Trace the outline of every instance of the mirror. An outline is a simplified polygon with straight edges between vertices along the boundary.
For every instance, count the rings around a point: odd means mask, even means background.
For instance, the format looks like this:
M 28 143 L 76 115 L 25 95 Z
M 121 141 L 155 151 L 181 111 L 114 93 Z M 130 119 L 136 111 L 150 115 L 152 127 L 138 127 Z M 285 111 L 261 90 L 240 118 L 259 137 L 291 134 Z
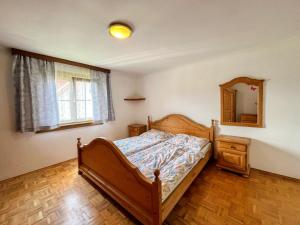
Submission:
M 263 84 L 264 80 L 259 80 L 246 77 L 238 77 L 226 83 L 220 85 L 221 91 L 221 124 L 224 125 L 242 126 L 259 127 L 263 127 Z

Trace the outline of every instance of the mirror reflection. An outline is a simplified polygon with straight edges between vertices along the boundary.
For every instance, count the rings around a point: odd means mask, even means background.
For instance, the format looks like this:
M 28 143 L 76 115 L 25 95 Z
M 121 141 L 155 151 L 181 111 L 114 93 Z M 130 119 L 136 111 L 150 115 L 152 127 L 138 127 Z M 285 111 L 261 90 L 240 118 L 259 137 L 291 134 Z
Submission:
M 258 91 L 259 87 L 254 85 L 249 85 L 245 83 L 237 83 L 231 87 L 224 89 L 224 122 L 232 122 L 253 123 L 257 123 L 257 113 L 258 95 Z
M 259 127 L 263 127 L 263 84 L 264 80 L 253 79 L 248 77 L 238 77 L 220 85 L 221 101 L 221 125 L 242 126 Z

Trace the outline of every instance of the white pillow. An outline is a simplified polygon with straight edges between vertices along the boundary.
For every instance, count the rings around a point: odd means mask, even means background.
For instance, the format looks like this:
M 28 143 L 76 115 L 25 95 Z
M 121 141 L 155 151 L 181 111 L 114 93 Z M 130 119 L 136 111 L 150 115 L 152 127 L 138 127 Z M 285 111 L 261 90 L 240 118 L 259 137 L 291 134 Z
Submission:
M 174 135 L 169 133 L 154 129 L 152 129 L 140 135 L 141 137 L 155 139 L 168 139 L 174 136 Z

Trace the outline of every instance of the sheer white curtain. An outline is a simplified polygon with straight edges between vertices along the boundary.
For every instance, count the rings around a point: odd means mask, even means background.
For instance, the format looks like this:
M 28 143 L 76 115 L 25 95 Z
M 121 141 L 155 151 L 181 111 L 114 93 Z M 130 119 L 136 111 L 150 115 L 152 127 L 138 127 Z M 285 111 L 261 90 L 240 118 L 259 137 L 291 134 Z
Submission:
M 91 86 L 92 90 L 93 106 L 93 112 L 94 120 L 98 122 L 111 121 L 115 120 L 114 108 L 113 107 L 112 96 L 111 85 L 110 74 L 99 71 L 91 70 Z

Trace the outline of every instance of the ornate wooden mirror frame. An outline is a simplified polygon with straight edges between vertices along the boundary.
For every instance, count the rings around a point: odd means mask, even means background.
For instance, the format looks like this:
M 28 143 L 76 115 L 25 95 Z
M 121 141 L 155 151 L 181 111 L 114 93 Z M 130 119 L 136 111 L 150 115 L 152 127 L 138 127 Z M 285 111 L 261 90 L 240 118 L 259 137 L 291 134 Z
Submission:
M 264 106 L 263 99 L 263 91 L 264 93 L 263 86 L 264 80 L 253 79 L 248 77 L 239 77 L 235 78 L 230 81 L 220 85 L 221 103 L 221 125 L 238 126 L 257 127 L 262 128 L 263 126 L 263 104 Z M 239 122 L 229 122 L 224 120 L 224 92 L 233 86 L 239 83 L 244 83 L 250 85 L 257 86 L 258 88 L 257 110 L 257 123 Z

